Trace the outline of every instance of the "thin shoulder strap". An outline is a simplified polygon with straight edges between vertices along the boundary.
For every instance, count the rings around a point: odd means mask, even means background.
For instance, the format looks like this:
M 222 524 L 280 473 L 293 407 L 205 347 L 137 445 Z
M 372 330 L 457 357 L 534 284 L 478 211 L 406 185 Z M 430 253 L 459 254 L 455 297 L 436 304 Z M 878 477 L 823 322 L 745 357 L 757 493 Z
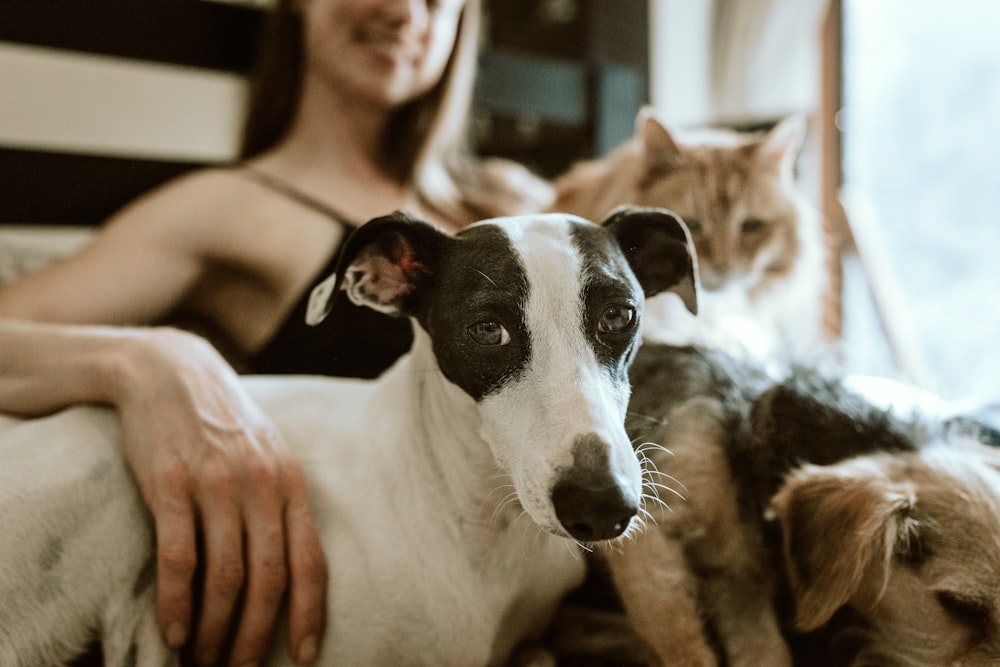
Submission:
M 267 188 L 320 213 L 329 218 L 347 227 L 357 227 L 358 224 L 324 202 L 305 192 L 288 182 L 245 163 L 241 163 L 243 169 L 238 172 L 244 174 L 249 178 Z

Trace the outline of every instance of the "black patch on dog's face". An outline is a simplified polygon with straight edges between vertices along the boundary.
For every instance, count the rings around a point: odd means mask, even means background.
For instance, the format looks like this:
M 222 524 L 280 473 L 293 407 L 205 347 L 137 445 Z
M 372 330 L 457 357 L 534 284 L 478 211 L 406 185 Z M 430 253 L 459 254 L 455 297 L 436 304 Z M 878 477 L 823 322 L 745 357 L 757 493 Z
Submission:
M 478 402 L 520 376 L 530 359 L 531 347 L 525 320 L 528 286 L 525 270 L 505 233 L 495 226 L 484 225 L 469 228 L 457 235 L 432 279 L 436 284 L 427 292 L 435 296 L 422 305 L 417 319 L 430 335 L 441 372 Z M 482 336 L 474 337 L 473 329 L 483 332 L 499 331 L 492 327 L 502 327 L 510 339 L 504 344 L 484 344 Z
M 615 239 L 599 226 L 581 223 L 572 227 L 572 239 L 582 258 L 582 277 L 584 307 L 583 334 L 595 352 L 599 362 L 618 381 L 627 382 L 628 368 L 638 347 L 643 294 Z

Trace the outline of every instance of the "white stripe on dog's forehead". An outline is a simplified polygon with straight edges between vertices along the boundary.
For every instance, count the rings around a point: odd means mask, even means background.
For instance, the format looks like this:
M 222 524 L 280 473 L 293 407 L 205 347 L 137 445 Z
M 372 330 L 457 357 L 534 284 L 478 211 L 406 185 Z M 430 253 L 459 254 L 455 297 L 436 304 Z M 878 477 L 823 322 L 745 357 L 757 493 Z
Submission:
M 534 249 L 534 254 L 541 254 L 548 255 L 561 244 L 572 252 L 576 252 L 572 242 L 571 229 L 571 223 L 575 218 L 560 214 L 541 214 L 533 216 L 524 216 L 505 218 L 499 218 L 495 220 L 504 230 L 514 247 L 524 256 Z
M 502 224 L 512 245 L 521 257 L 529 286 L 529 302 L 526 316 L 530 329 L 552 317 L 563 322 L 579 322 L 582 304 L 581 295 L 582 260 L 579 249 L 572 236 L 572 226 L 578 220 L 574 217 L 561 214 L 542 214 L 536 216 L 502 219 Z
M 547 213 L 528 216 L 517 216 L 492 219 L 479 224 L 491 223 L 500 226 L 508 237 L 512 246 L 518 251 L 521 256 L 526 258 L 530 255 L 545 256 L 553 259 L 567 253 L 578 255 L 578 250 L 573 240 L 572 229 L 575 224 L 592 224 L 571 214 Z M 566 252 L 561 254 L 560 247 Z

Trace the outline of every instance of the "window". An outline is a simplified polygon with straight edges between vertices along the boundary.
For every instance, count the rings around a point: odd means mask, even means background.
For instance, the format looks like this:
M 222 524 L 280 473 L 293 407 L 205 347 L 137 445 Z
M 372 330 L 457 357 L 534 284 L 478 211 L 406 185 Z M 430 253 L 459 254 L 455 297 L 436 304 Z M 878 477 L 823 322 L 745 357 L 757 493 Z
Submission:
M 861 195 L 871 215 L 858 219 L 847 209 L 853 225 L 871 225 L 879 244 L 892 266 L 901 328 L 916 352 L 916 379 L 949 399 L 970 394 L 1000 395 L 1000 41 L 994 36 L 1000 21 L 1000 4 L 992 0 L 878 0 L 843 0 L 843 108 L 839 116 L 843 135 L 843 178 L 848 202 L 852 192 Z M 845 294 L 845 334 L 851 343 L 851 293 Z

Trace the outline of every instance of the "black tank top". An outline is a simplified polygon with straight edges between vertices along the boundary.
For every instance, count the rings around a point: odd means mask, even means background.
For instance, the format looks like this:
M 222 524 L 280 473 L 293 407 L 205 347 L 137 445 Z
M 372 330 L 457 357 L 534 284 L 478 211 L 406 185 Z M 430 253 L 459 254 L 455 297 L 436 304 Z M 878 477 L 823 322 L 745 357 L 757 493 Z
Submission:
M 324 215 L 343 227 L 345 232 L 340 243 L 332 251 L 326 266 L 319 272 L 273 336 L 250 363 L 249 372 L 257 374 L 305 374 L 365 378 L 376 378 L 410 348 L 413 336 L 410 322 L 406 317 L 395 318 L 352 303 L 343 291 L 337 293 L 331 313 L 316 327 L 305 323 L 306 310 L 311 289 L 335 270 L 345 241 L 358 226 L 324 203 L 267 174 L 247 167 L 242 173 L 268 188 Z

